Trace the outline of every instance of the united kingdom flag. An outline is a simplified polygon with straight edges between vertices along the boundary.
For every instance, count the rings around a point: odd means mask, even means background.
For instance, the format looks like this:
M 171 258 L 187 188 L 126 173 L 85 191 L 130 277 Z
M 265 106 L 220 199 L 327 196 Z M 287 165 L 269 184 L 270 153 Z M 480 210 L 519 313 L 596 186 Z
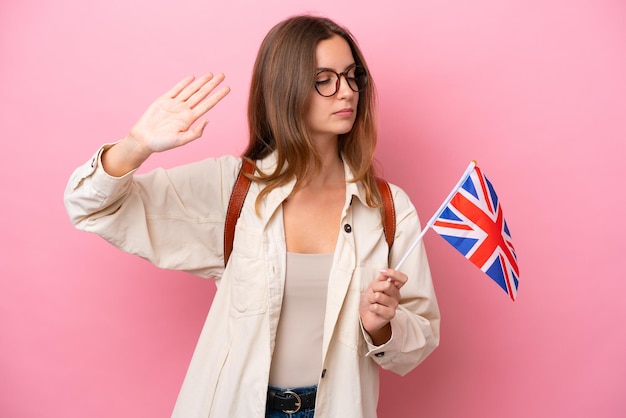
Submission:
M 512 243 L 510 232 L 504 218 L 499 200 L 492 185 L 476 165 L 467 178 L 434 222 L 433 229 L 445 239 L 468 259 L 490 277 L 515 300 L 518 288 L 519 272 L 516 253 Z

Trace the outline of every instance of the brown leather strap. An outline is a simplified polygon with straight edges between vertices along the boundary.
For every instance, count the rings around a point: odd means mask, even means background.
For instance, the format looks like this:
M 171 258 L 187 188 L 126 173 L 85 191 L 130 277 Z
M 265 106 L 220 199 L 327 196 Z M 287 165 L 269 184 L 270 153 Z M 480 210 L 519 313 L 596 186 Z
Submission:
M 388 244 L 388 248 L 391 249 L 395 238 L 396 220 L 395 210 L 393 198 L 388 182 L 381 178 L 376 177 L 376 181 L 383 201 L 383 227 L 386 240 Z
M 251 161 L 244 159 L 232 192 L 230 198 L 225 221 L 224 234 L 224 265 L 226 266 L 233 248 L 233 244 L 235 231 L 235 226 L 239 217 L 247 194 L 252 181 L 243 174 L 245 172 L 249 174 L 253 173 L 256 165 Z

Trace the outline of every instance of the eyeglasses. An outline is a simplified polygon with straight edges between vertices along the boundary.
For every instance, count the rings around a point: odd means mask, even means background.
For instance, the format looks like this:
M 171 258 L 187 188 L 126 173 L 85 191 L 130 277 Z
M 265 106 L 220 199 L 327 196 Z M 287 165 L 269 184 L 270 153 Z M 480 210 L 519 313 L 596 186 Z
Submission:
M 350 89 L 355 92 L 363 91 L 367 85 L 368 79 L 367 73 L 363 67 L 359 66 L 354 66 L 346 71 L 339 73 L 329 69 L 325 69 L 316 73 L 315 86 L 316 91 L 323 97 L 330 97 L 336 94 L 339 89 L 341 76 L 343 75 Z

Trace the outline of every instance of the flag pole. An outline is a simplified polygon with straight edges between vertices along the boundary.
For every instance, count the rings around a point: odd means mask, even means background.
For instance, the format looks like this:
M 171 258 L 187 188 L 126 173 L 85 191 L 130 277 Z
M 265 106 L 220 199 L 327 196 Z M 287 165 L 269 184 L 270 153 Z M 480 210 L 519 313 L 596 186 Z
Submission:
M 474 159 L 470 163 L 460 179 L 456 185 L 452 190 L 439 208 L 428 222 L 424 227 L 419 235 L 396 266 L 394 270 L 399 270 L 404 262 L 419 243 L 422 239 L 427 231 L 431 228 L 437 219 L 452 199 L 458 190 L 466 180 L 471 173 L 474 169 L 477 163 Z

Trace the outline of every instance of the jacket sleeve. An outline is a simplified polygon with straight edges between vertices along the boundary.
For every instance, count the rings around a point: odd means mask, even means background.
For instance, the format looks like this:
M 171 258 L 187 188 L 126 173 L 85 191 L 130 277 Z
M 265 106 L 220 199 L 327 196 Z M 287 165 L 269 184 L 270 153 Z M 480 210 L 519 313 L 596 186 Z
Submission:
M 364 332 L 369 351 L 367 355 L 383 368 L 401 375 L 408 373 L 426 358 L 439 344 L 440 315 L 424 245 L 420 242 L 399 269 L 408 276 L 408 281 L 401 289 L 401 300 L 394 317 L 391 321 L 392 337 L 388 342 L 380 346 L 373 345 L 371 338 Z M 421 231 L 420 221 L 413 205 L 405 192 L 392 185 L 396 215 L 396 233 L 390 256 L 390 264 L 393 269 L 410 247 Z
M 167 170 L 157 169 L 146 174 L 137 175 L 131 172 L 121 177 L 112 177 L 105 172 L 101 164 L 101 153 L 112 145 L 105 145 L 85 164 L 77 168 L 70 178 L 66 188 L 64 198 L 66 209 L 71 221 L 76 228 L 97 234 L 121 250 L 145 258 L 160 268 L 182 270 L 203 277 L 221 277 L 223 269 L 223 242 L 224 222 L 227 205 L 241 162 L 239 158 L 228 156 L 217 159 L 209 159 Z

